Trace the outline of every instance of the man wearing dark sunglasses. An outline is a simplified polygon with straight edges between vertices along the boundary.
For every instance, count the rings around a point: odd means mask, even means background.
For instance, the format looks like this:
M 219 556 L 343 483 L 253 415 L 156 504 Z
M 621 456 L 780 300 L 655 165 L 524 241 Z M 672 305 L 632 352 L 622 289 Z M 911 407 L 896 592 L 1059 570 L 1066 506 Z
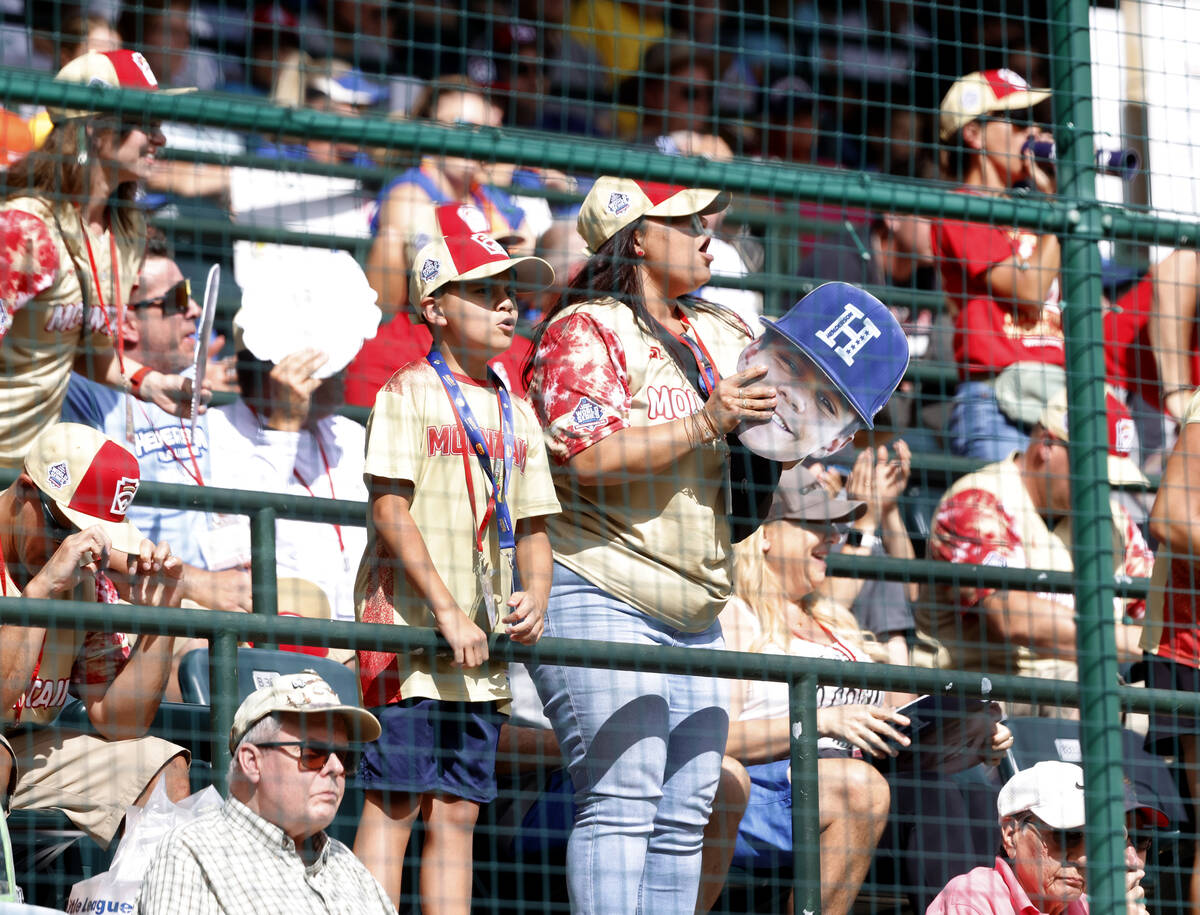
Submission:
M 949 915 L 966 912 L 987 912 L 996 915 L 1026 915 L 1034 912 L 1049 915 L 1084 915 L 1088 912 L 1084 772 L 1079 765 L 1054 760 L 1040 762 L 1015 774 L 1002 788 L 997 800 L 1003 857 L 997 857 L 994 868 L 980 867 L 951 880 L 926 911 L 926 915 Z M 1133 836 L 1126 830 L 1126 897 L 1128 915 L 1145 915 L 1143 878 L 1146 848 L 1139 826 L 1166 827 L 1167 817 L 1155 807 L 1140 802 L 1127 781 L 1124 808 L 1128 822 L 1135 830 Z
M 296 912 L 395 913 L 388 896 L 350 849 L 324 832 L 335 816 L 343 796 L 346 773 L 353 771 L 361 742 L 374 740 L 381 734 L 378 719 L 360 707 L 343 703 L 327 682 L 312 671 L 283 675 L 249 695 L 238 708 L 230 735 L 229 797 L 221 811 L 179 828 L 165 838 L 149 866 L 137 905 L 141 915 L 172 915 L 179 912 Z
M 138 461 L 143 479 L 185 485 L 210 484 L 209 414 L 200 415 L 194 425 L 151 403 L 135 402 L 127 406 L 125 395 L 75 373 L 71 377 L 63 410 L 63 419 L 97 428 L 117 440 L 127 442 Z M 174 375 L 191 369 L 197 322 L 201 312 L 162 232 L 150 228 L 147 240 L 147 254 L 119 329 L 126 355 L 157 371 Z M 250 609 L 249 573 L 224 561 L 209 537 L 207 514 L 146 504 L 131 507 L 130 518 L 151 540 L 168 542 L 187 566 L 184 577 L 184 596 L 202 606 L 228 610 Z

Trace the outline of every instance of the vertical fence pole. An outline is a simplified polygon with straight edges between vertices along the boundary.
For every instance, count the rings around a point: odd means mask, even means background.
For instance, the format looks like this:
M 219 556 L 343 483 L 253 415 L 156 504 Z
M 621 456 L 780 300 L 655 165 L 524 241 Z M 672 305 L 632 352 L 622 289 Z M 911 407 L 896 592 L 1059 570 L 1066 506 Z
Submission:
M 792 824 L 794 915 L 812 915 L 821 911 L 820 850 L 820 820 L 818 802 L 818 759 L 816 715 L 817 703 L 817 682 L 814 674 L 805 674 L 789 682 L 791 735 L 790 744 L 790 767 L 792 786 Z
M 1053 0 L 1051 17 L 1052 65 L 1058 159 L 1058 191 L 1079 215 L 1061 242 L 1068 385 L 1073 548 L 1076 585 L 1077 651 L 1080 687 L 1082 755 L 1087 787 L 1087 888 L 1092 912 L 1115 913 L 1124 911 L 1124 867 L 1122 759 L 1117 688 L 1118 676 L 1114 628 L 1111 514 L 1107 476 L 1107 425 L 1105 411 L 1105 371 L 1099 253 L 1096 241 L 1099 225 L 1095 188 L 1088 0 Z
M 271 508 L 259 508 L 251 515 L 251 564 L 253 612 L 274 615 L 278 613 L 275 533 L 276 511 Z M 274 647 L 263 643 L 260 647 Z
M 214 782 L 225 795 L 228 788 L 224 775 L 228 768 L 231 757 L 229 746 L 229 735 L 238 703 L 237 644 L 236 634 L 228 630 L 220 630 L 210 639 L 209 670 L 213 734 L 212 759 Z

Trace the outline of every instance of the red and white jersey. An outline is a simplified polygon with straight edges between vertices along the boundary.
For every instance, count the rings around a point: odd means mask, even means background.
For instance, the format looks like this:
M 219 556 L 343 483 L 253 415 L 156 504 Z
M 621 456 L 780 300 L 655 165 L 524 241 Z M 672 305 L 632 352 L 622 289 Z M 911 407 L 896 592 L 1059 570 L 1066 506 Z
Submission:
M 944 495 L 935 512 L 929 546 L 929 557 L 952 563 L 1071 572 L 1073 567 L 1069 518 L 1049 528 L 1029 494 L 1021 476 L 1017 453 L 1004 460 L 987 466 L 958 480 Z M 932 609 L 919 614 L 924 628 L 948 647 L 956 667 L 1002 673 L 1021 672 L 1035 675 L 1038 656 L 1024 646 L 1000 643 L 990 639 L 977 605 L 996 590 L 963 585 L 938 585 Z M 1113 514 L 1114 574 L 1135 577 L 1148 576 L 1154 557 L 1130 515 L 1115 501 L 1110 503 Z M 1145 612 L 1144 602 L 1117 600 L 1115 612 L 1140 618 Z M 1070 594 L 1037 591 L 1035 596 L 1074 608 L 1074 597 Z
M 25 692 L 14 707 L 0 710 L 0 730 L 19 724 L 47 725 L 54 721 L 69 698 L 68 688 L 77 696 L 90 687 L 104 686 L 112 681 L 125 665 L 131 655 L 131 642 L 125 633 L 50 629 L 46 631 L 36 664 Z M 117 590 L 105 576 L 99 574 L 96 578 L 94 589 L 90 582 L 84 586 L 88 593 L 94 593 L 96 600 L 103 603 L 118 603 Z M 5 596 L 19 596 L 20 592 L 4 565 L 0 564 L 1 593 Z
M 573 456 L 622 429 L 669 422 L 701 410 L 702 397 L 659 341 L 639 326 L 630 308 L 610 298 L 569 307 L 547 330 L 537 349 L 529 395 L 547 432 L 547 449 L 556 465 L 555 480 L 564 511 L 548 523 L 556 560 L 618 599 L 681 630 L 699 632 L 711 625 L 730 594 L 730 532 L 723 492 L 724 444 L 694 448 L 664 474 L 648 477 L 635 456 L 630 456 L 628 481 L 612 486 L 583 485 L 563 466 Z M 729 319 L 684 307 L 692 328 L 722 375 L 735 374 L 740 353 L 752 338 L 749 329 L 732 314 Z
M 1063 366 L 1065 351 L 1058 277 L 1054 278 L 1042 307 L 1021 308 L 996 301 L 992 296 L 988 274 L 992 266 L 1016 256 L 1027 258 L 1031 256 L 1038 236 L 1026 230 L 948 219 L 935 222 L 932 227 L 932 248 L 940 270 L 943 288 L 955 319 L 954 354 L 963 375 L 995 375 L 1012 363 L 1031 362 Z
M 1141 642 L 1143 650 L 1191 667 L 1200 667 L 1200 621 L 1198 617 L 1200 586 L 1200 566 L 1192 559 L 1174 557 L 1163 544 L 1160 548 L 1154 565 Z M 1182 418 L 1182 425 L 1200 422 L 1200 390 L 1191 399 Z
M 144 238 L 124 235 L 117 227 L 100 235 L 87 232 L 93 257 L 89 256 L 78 211 L 70 205 L 60 205 L 54 210 L 44 198 L 16 198 L 0 204 L 0 425 L 6 432 L 0 439 L 0 466 L 18 467 L 37 434 L 59 418 L 74 360 L 87 338 L 98 351 L 113 346 L 110 328 L 117 329 L 116 298 L 127 304 L 143 258 Z M 86 328 L 80 275 L 89 288 Z M 113 254 L 109 238 L 115 239 L 117 277 L 113 272 Z M 94 260 L 100 287 L 98 293 L 90 261 Z
M 423 358 L 400 369 L 378 394 L 367 428 L 365 475 L 413 483 L 410 512 L 438 573 L 460 608 L 487 632 L 490 622 L 482 609 L 485 596 L 474 570 L 476 524 L 483 520 L 491 488 L 469 446 L 437 372 Z M 457 670 L 440 661 L 434 673 L 433 659 L 425 655 L 358 652 L 364 703 L 370 707 L 417 696 L 455 701 L 491 701 L 509 698 L 505 663 L 491 661 L 471 670 Z M 436 625 L 427 602 L 411 590 L 394 558 L 371 526 L 355 586 L 358 620 L 432 628 Z M 528 403 L 513 397 L 515 452 L 507 493 L 513 522 L 559 512 L 539 424 Z M 483 434 L 497 481 L 503 477 L 500 419 L 496 390 L 491 383 L 454 375 Z M 501 557 L 494 519 L 485 530 L 484 548 L 491 570 L 491 594 L 499 612 L 513 589 L 508 561 Z M 469 498 L 463 452 L 471 474 L 474 506 Z M 494 631 L 502 632 L 504 611 L 496 613 Z

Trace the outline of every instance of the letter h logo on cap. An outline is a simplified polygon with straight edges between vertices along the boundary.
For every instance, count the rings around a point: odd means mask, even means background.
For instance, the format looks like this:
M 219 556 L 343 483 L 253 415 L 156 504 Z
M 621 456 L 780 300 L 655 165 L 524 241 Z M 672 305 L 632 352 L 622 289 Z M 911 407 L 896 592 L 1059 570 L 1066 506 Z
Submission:
M 873 320 L 864 317 L 863 311 L 851 303 L 845 303 L 841 315 L 836 318 L 824 329 L 816 332 L 815 336 L 833 350 L 848 367 L 853 367 L 855 356 L 867 342 L 880 336 L 880 330 Z M 838 345 L 837 338 L 844 335 L 847 339 L 842 345 Z M 862 324 L 856 328 L 852 321 L 861 320 Z

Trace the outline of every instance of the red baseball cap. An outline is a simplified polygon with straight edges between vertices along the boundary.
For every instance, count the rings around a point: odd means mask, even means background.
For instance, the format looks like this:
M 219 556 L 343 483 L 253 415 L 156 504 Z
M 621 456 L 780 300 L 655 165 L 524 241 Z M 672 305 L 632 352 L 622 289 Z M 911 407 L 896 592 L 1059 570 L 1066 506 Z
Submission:
M 140 469 L 136 458 L 127 449 L 97 430 L 76 423 L 59 423 L 45 429 L 35 440 L 24 461 L 24 470 L 39 490 L 52 500 L 65 517 L 80 530 L 98 524 L 109 537 L 113 548 L 136 555 L 145 536 L 124 517 L 140 485 Z
M 471 204 L 448 203 L 436 207 L 436 216 L 439 233 L 443 237 L 459 235 L 469 235 L 477 233 L 491 234 L 494 239 L 506 248 L 524 241 L 523 236 L 517 234 L 501 235 L 493 234 L 491 221 L 482 210 Z
M 56 80 L 104 87 L 148 91 L 159 91 L 158 81 L 147 60 L 140 52 L 127 49 L 109 51 L 89 51 L 72 60 L 59 71 Z M 47 106 L 47 110 L 53 122 L 57 124 L 65 120 L 94 116 L 100 112 L 77 109 L 64 109 Z M 195 91 L 193 87 L 164 90 L 169 94 L 178 94 Z

